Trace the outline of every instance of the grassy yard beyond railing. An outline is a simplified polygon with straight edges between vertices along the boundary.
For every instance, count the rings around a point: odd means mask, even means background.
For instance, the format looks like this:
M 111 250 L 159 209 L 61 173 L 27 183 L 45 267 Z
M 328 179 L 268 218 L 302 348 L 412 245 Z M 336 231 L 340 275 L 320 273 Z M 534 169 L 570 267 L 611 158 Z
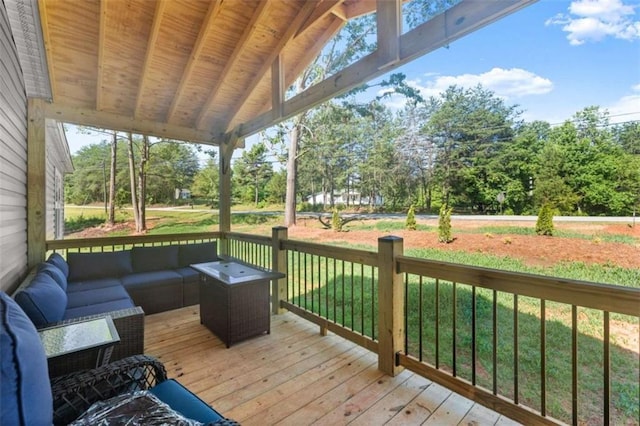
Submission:
M 392 237 L 380 238 L 377 252 L 288 240 L 286 228 L 274 228 L 271 237 L 234 233 L 205 233 L 52 241 L 47 242 L 47 251 L 114 251 L 135 246 L 217 241 L 220 252 L 260 266 L 286 273 L 287 278 L 272 282 L 272 309 L 276 312 L 287 309 L 320 326 L 321 332 L 331 331 L 378 354 L 380 370 L 392 375 L 407 368 L 509 417 L 526 424 L 551 424 L 562 422 L 577 424 L 636 424 L 640 415 L 640 289 L 455 264 L 404 256 L 401 238 Z

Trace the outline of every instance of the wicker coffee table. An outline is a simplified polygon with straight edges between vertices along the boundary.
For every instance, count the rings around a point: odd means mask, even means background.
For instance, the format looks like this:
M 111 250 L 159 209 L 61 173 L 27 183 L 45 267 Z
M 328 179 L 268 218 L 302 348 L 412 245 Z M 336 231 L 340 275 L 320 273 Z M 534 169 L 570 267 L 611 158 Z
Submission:
M 263 269 L 234 259 L 196 264 L 190 266 L 200 272 L 200 321 L 222 340 L 228 348 L 233 344 L 251 337 L 270 332 L 270 280 L 284 278 L 284 274 Z

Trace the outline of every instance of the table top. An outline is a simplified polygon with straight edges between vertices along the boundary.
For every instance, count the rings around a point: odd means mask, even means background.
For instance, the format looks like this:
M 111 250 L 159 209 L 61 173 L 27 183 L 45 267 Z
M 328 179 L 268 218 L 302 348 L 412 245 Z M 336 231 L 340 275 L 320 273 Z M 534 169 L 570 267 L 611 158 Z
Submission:
M 271 271 L 247 264 L 238 260 L 232 260 L 227 259 L 223 260 L 189 265 L 198 271 L 216 279 L 228 285 L 241 284 L 261 280 L 267 280 L 284 278 L 286 274 Z
M 105 346 L 119 342 L 120 338 L 111 317 L 106 316 L 104 317 L 45 328 L 38 331 L 45 350 L 47 358 L 51 358 L 83 350 Z

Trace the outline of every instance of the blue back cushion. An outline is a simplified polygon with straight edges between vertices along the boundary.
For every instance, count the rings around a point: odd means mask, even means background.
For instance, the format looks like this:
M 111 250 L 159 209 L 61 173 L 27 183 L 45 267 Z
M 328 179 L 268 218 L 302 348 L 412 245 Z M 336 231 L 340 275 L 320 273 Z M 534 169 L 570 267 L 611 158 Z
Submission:
M 44 262 L 38 265 L 38 272 L 46 274 L 50 276 L 61 288 L 65 293 L 67 290 L 67 279 L 63 272 L 57 267 L 50 263 Z
M 66 279 L 69 275 L 69 267 L 66 261 L 60 254 L 56 253 L 52 253 L 49 257 L 46 262 L 51 264 L 55 266 L 62 271 Z
M 47 274 L 41 272 L 36 274 L 30 284 L 25 288 L 16 293 L 15 300 L 31 320 L 38 327 L 43 326 L 50 323 L 60 321 L 63 317 L 67 304 L 67 298 L 66 294 L 54 280 Z
M 0 296 L 0 395 L 1 399 L 0 424 L 5 425 L 51 425 L 53 421 L 53 404 L 46 357 L 38 334 L 33 324 L 16 303 L 5 293 L 1 291 Z
M 216 242 L 203 243 L 182 245 L 179 246 L 179 267 L 186 267 L 192 264 L 210 262 L 218 260 L 217 251 L 217 246 Z
M 134 272 L 147 272 L 171 269 L 174 269 L 178 267 L 178 246 L 174 245 L 169 246 L 147 247 L 135 247 L 131 249 L 131 253 Z
M 131 255 L 127 249 L 126 251 L 91 253 L 68 253 L 69 276 L 68 279 L 71 282 L 75 281 L 96 279 L 109 277 L 111 278 L 120 277 L 132 272 Z

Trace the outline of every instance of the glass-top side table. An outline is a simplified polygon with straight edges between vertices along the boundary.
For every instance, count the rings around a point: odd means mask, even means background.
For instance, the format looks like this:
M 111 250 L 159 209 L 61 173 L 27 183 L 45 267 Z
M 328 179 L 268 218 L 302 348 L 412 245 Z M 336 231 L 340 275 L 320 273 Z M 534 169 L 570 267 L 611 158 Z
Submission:
M 83 321 L 60 325 L 42 329 L 38 331 L 48 359 L 60 357 L 71 354 L 92 349 L 97 350 L 96 366 L 100 366 L 108 363 L 115 344 L 119 342 L 120 338 L 112 319 L 109 315 L 99 318 Z

